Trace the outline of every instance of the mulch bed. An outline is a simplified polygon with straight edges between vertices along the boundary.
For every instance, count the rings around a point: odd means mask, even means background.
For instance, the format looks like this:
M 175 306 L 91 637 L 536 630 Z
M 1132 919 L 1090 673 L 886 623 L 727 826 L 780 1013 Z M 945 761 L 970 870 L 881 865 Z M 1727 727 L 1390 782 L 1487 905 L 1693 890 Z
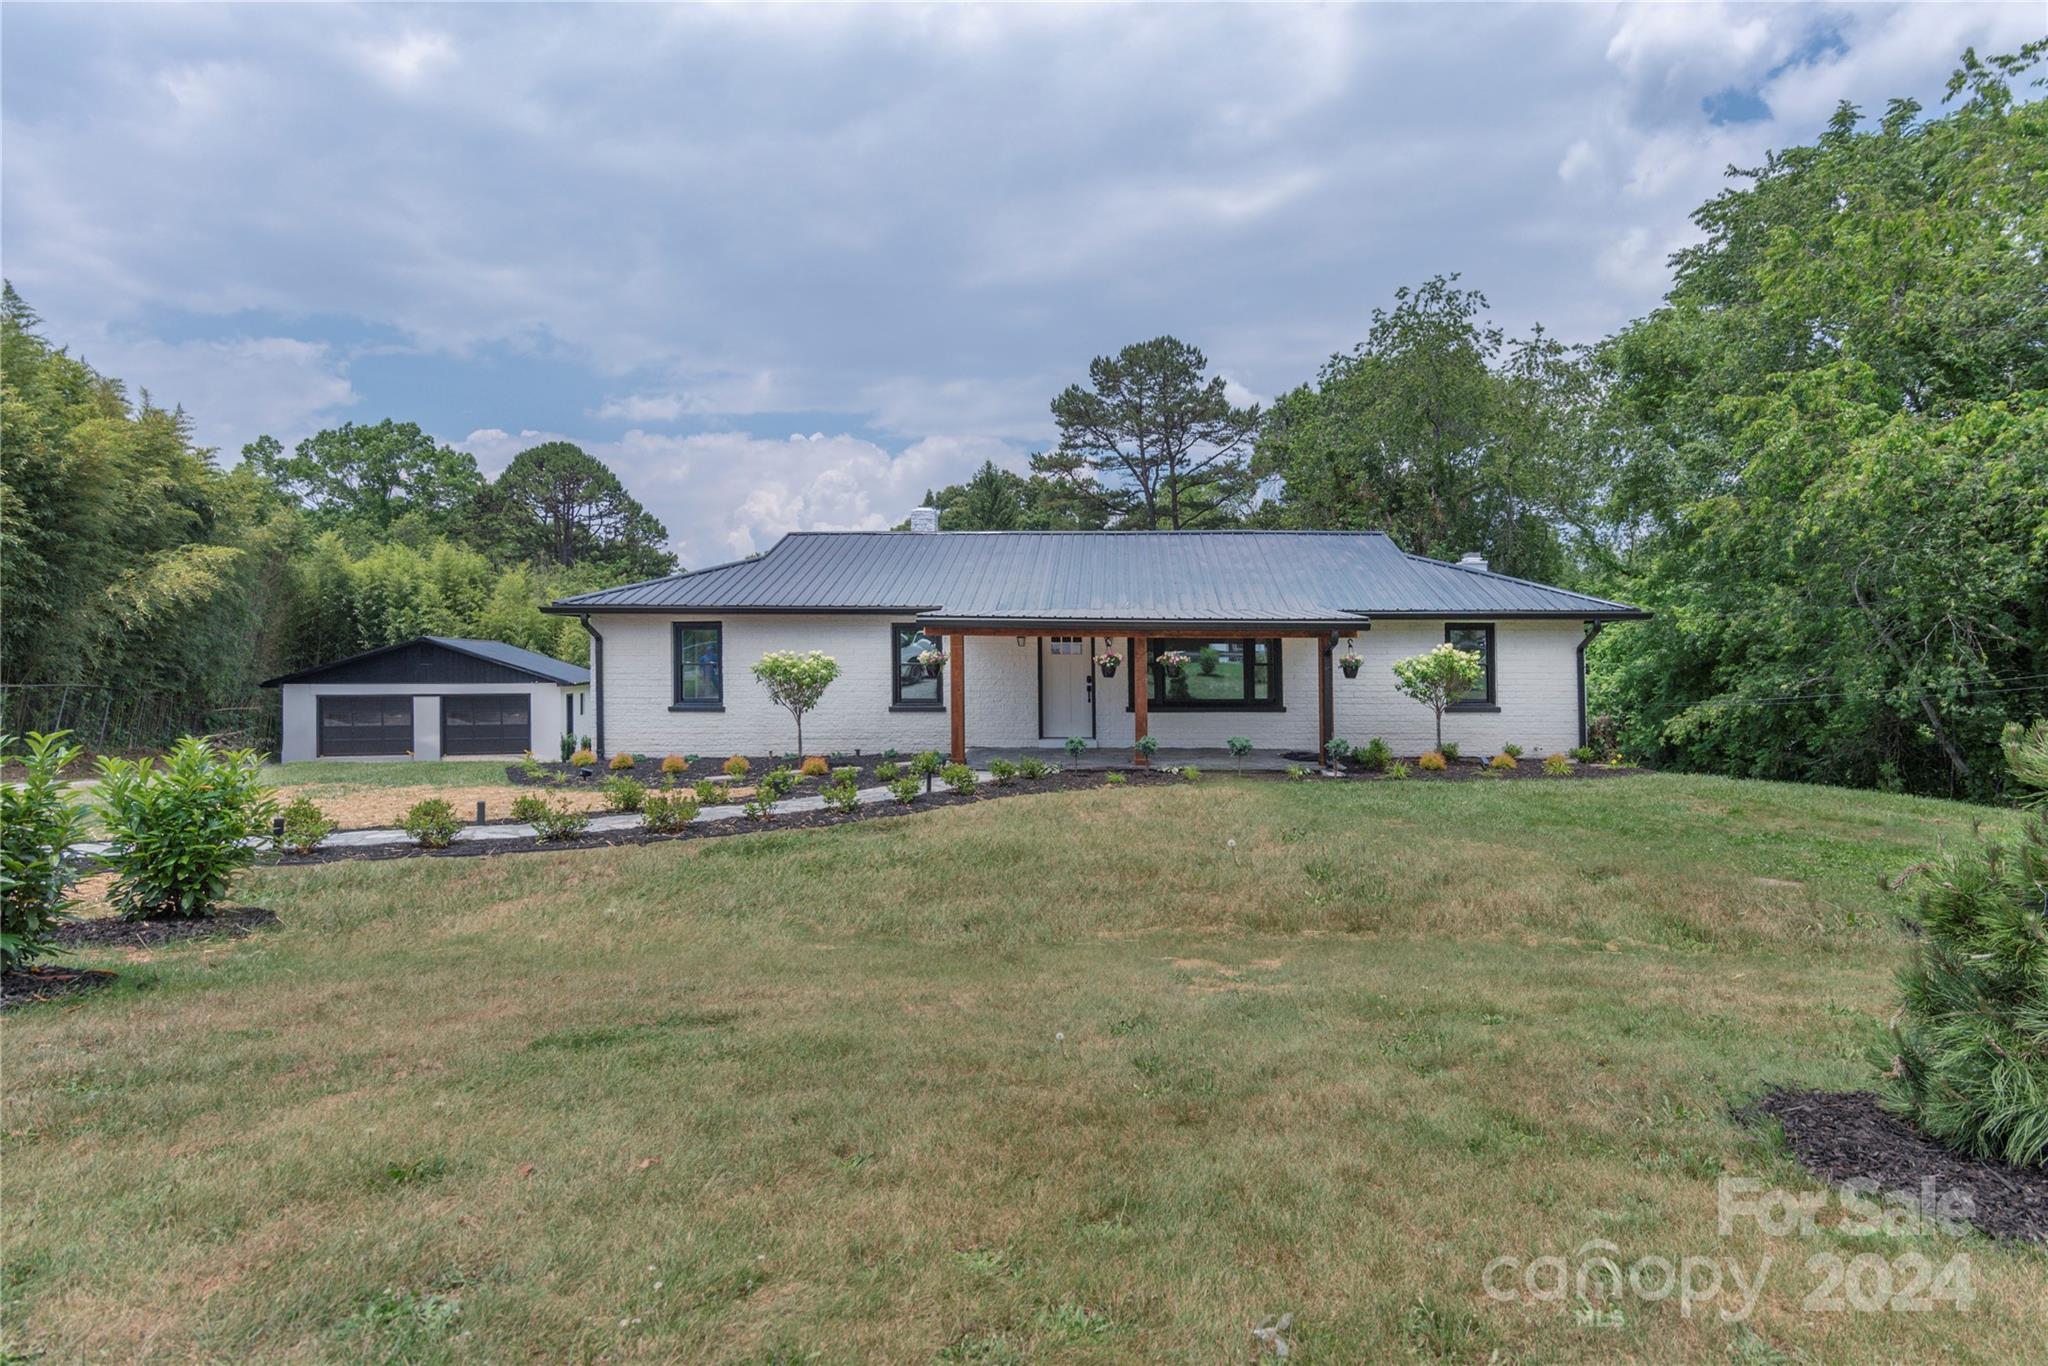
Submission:
M 0 972 L 0 1012 L 32 1003 L 55 1000 L 104 987 L 116 980 L 117 973 L 105 970 L 69 969 L 44 965 L 25 969 Z
M 812 829 L 886 818 L 1042 792 L 1089 789 L 1106 785 L 1107 774 L 1100 771 L 1067 771 L 1033 781 L 1020 780 L 1003 787 L 985 781 L 971 794 L 955 794 L 936 782 L 933 792 L 908 805 L 890 801 L 864 803 L 849 813 L 824 809 L 783 813 L 762 821 L 741 816 L 693 823 L 674 833 L 657 833 L 638 828 L 592 832 L 571 841 L 545 841 L 532 837 L 461 841 L 443 849 L 428 850 L 409 844 L 339 847 L 308 854 L 284 854 L 260 860 L 266 866 L 299 866 L 354 860 L 378 860 L 423 857 L 467 857 L 641 845 L 683 840 Z M 1133 771 L 1123 776 L 1132 785 L 1186 781 L 1169 772 Z M 815 795 L 814 789 L 799 789 L 796 795 Z
M 1412 757 L 1404 760 L 1409 766 L 1408 781 L 1443 782 L 1447 781 L 1588 780 L 1640 775 L 1647 770 L 1623 765 L 1573 764 L 1563 775 L 1545 772 L 1540 758 L 1524 756 L 1514 769 L 1492 770 L 1483 759 L 1463 757 L 1451 761 L 1444 771 L 1434 772 L 1421 769 Z M 1347 779 L 1388 780 L 1383 772 L 1367 769 L 1347 759 L 1340 766 L 1336 776 Z M 1321 768 L 1318 757 L 1306 751 L 1288 751 L 1279 756 L 1307 767 Z
M 1770 1092 L 1737 1112 L 1737 1118 L 1751 1125 L 1766 1116 L 1779 1122 L 1792 1153 L 1812 1173 L 1836 1184 L 1859 1178 L 1898 1196 L 1919 1199 L 1921 1180 L 1932 1180 L 1937 1196 L 1960 1191 L 1971 1201 L 1970 1221 L 1988 1236 L 2048 1243 L 2048 1171 L 2015 1167 L 1999 1161 L 1970 1158 L 1949 1149 L 1882 1109 L 1876 1094 L 1864 1091 L 1840 1093 L 1781 1089 Z
M 131 920 L 118 917 L 104 917 L 67 921 L 57 926 L 52 937 L 62 947 L 104 947 L 141 948 L 182 940 L 224 935 L 242 938 L 258 928 L 279 924 L 275 911 L 259 907 L 220 908 L 204 916 Z
M 507 781 L 515 785 L 549 788 L 566 785 L 556 779 L 565 777 L 568 785 L 598 785 L 613 774 L 603 761 L 593 767 L 586 778 L 579 768 L 560 762 L 540 762 L 541 775 L 530 775 L 520 763 L 507 766 Z M 880 754 L 846 755 L 823 754 L 835 771 L 842 768 L 858 768 L 863 785 L 873 785 L 866 776 L 878 763 L 893 762 L 906 772 L 917 751 L 901 751 L 892 759 Z M 724 778 L 724 765 L 731 756 L 698 756 L 679 774 L 669 775 L 677 785 L 687 787 L 702 778 Z M 749 760 L 750 772 L 738 781 L 743 784 L 780 766 L 798 770 L 805 756 L 785 755 L 773 756 L 742 756 Z M 637 766 L 623 774 L 652 787 L 664 776 L 661 766 L 664 755 L 636 754 Z

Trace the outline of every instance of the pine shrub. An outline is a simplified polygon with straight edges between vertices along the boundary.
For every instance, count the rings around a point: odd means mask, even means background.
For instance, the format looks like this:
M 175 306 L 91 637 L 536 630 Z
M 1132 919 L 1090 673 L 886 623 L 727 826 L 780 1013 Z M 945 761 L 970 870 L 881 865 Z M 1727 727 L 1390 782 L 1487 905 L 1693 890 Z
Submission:
M 2037 812 L 2014 843 L 1988 842 L 1974 850 L 1941 854 L 1930 867 L 1912 924 L 1918 932 L 1912 959 L 1899 975 L 1900 1008 L 1893 1026 L 1893 1057 L 1883 1082 L 1886 1105 L 1940 1142 L 1973 1156 L 1997 1158 L 2018 1166 L 2048 1167 L 2048 824 Z M 2022 783 L 2031 779 L 2048 791 L 2048 723 L 2036 722 L 2032 728 L 2007 727 L 2007 767 Z

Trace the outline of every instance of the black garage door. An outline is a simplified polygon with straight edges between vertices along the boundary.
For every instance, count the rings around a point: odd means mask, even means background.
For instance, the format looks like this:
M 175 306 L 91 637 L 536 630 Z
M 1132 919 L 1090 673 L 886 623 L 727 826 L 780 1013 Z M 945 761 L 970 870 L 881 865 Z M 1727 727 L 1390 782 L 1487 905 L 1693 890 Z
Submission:
M 413 699 L 409 696 L 327 696 L 318 698 L 318 754 L 324 757 L 403 756 L 413 750 Z
M 448 696 L 443 699 L 443 754 L 448 755 L 515 755 L 528 750 L 531 740 L 529 697 L 525 695 L 478 695 L 474 696 Z

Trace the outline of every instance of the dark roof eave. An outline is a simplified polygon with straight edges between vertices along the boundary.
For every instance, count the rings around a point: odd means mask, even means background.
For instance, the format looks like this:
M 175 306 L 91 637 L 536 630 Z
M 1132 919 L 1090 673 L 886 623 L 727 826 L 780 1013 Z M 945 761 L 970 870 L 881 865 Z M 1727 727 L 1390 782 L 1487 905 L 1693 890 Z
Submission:
M 928 605 L 870 606 L 818 605 L 677 604 L 617 604 L 603 605 L 560 600 L 540 607 L 542 613 L 567 616 L 644 614 L 677 617 L 695 615 L 919 615 L 936 609 Z
M 1622 605 L 1602 606 L 1590 604 L 1580 609 L 1506 610 L 1480 608 L 1458 609 L 1376 610 L 1370 615 L 1380 619 L 1428 619 L 1484 621 L 1525 619 L 1530 620 L 1585 620 L 1614 621 L 1651 619 L 1654 614 L 1646 610 Z
M 1235 632 L 1253 635 L 1263 631 L 1353 631 L 1369 627 L 1370 617 L 1360 614 L 1321 618 L 1265 618 L 1250 619 L 1051 615 L 1038 617 L 951 615 L 936 612 L 919 615 L 918 624 L 938 628 L 972 629 L 1026 633 L 1084 630 L 1097 634 L 1160 634 L 1170 632 Z
M 588 670 L 581 680 L 554 677 L 528 667 L 482 653 L 446 639 L 422 635 L 325 662 L 260 682 L 258 687 L 267 688 L 312 680 L 334 668 L 375 658 L 424 642 L 445 650 L 526 675 L 533 681 L 565 687 L 589 686 Z

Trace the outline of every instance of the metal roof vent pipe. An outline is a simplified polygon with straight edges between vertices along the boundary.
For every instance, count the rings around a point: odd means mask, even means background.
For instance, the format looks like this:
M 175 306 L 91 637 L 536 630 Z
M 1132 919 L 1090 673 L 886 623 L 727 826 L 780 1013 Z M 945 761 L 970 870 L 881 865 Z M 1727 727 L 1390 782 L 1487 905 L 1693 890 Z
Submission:
M 1459 567 L 1486 573 L 1489 568 L 1487 559 L 1480 553 L 1476 551 L 1468 551 L 1463 554 L 1457 563 Z
M 939 511 L 930 507 L 918 507 L 911 510 L 909 521 L 910 532 L 926 534 L 935 533 L 939 530 Z

